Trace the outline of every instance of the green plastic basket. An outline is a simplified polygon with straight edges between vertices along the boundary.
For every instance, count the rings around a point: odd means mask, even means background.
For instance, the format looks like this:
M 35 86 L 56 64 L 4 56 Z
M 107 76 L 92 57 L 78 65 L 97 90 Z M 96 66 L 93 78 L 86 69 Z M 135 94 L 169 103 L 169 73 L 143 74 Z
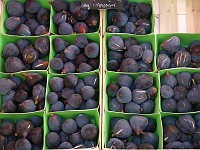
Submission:
M 160 84 L 161 82 L 161 78 L 167 73 L 169 73 L 173 75 L 177 75 L 179 73 L 184 72 L 193 73 L 191 74 L 196 73 L 200 73 L 200 70 L 193 68 L 176 68 L 172 69 L 168 69 L 162 70 L 159 72 L 160 76 Z M 162 102 L 162 97 L 160 93 L 160 99 Z M 161 111 L 161 112 L 165 112 L 161 110 L 163 109 L 162 108 L 160 105 Z M 177 114 L 183 114 L 181 113 L 174 113 Z M 160 104 L 161 106 L 161 101 Z M 193 113 L 195 113 L 194 111 Z
M 23 82 L 25 79 L 25 77 L 21 74 L 24 73 L 37 73 L 41 74 L 44 78 L 44 82 L 46 80 L 47 82 L 47 71 L 38 71 L 35 70 L 31 71 L 26 71 L 15 73 L 10 74 L 8 73 L 0 73 L 0 78 L 9 78 L 11 74 L 12 75 L 16 76 L 22 79 Z M 46 102 L 44 108 L 45 109 L 38 111 L 31 112 L 25 113 L 4 113 L 0 112 L 0 114 L 6 114 L 10 115 L 11 114 L 15 114 L 17 116 L 23 114 L 33 114 L 37 112 L 37 113 L 41 113 L 45 111 L 46 106 Z M 0 97 L 0 111 L 2 107 L 2 94 Z M 47 92 L 47 87 L 46 89 L 46 94 Z
M 178 118 L 184 115 L 191 115 L 193 118 L 195 114 L 199 114 L 200 112 L 196 112 L 184 113 L 178 113 L 174 114 L 176 113 L 171 113 L 161 112 L 161 121 L 162 122 L 162 119 L 165 117 L 169 116 Z M 163 149 L 164 147 L 164 138 L 163 139 Z M 162 126 L 163 129 L 163 133 L 164 133 L 164 129 Z M 163 127 L 163 123 L 160 123 L 162 124 Z M 164 134 L 162 135 L 164 136 Z
M 0 42 L 1 40 L 0 49 L 0 72 L 4 72 L 5 74 L 5 63 L 6 59 L 2 56 L 4 48 L 8 43 L 12 43 L 16 44 L 18 40 L 23 39 L 25 39 L 31 42 L 31 44 L 34 44 L 35 42 L 39 37 L 33 36 L 35 37 L 32 37 L 28 36 L 30 37 L 23 36 L 25 37 L 18 36 L 2 35 L 0 35 Z M 48 56 L 44 57 L 46 58 L 40 58 L 43 60 L 48 60 Z M 49 39 L 49 37 L 47 36 L 43 36 L 45 37 Z
M 47 145 L 46 144 L 46 137 L 47 135 L 50 131 L 48 127 L 48 118 L 49 118 L 51 114 L 53 114 L 57 115 L 61 117 L 63 121 L 66 119 L 74 119 L 77 115 L 82 114 L 88 115 L 90 118 L 92 124 L 95 124 L 100 130 L 99 115 L 97 110 L 92 110 L 88 111 L 81 111 L 71 112 L 73 111 L 65 112 L 59 112 L 49 113 L 45 114 L 44 120 L 45 120 L 44 128 L 45 127 L 44 133 L 45 139 L 44 141 L 45 145 L 44 149 L 49 149 Z M 99 135 L 98 144 L 99 146 L 100 144 L 100 137 Z M 95 149 L 98 149 L 98 145 L 97 148 Z M 100 133 L 99 134 L 100 136 Z
M 52 17 L 53 19 L 53 16 L 57 13 L 55 9 L 51 6 L 51 10 L 50 19 L 51 17 L 50 22 L 50 30 L 52 34 L 57 34 L 58 36 L 58 25 L 54 23 Z M 100 31 L 100 23 L 99 26 L 96 30 L 96 32 L 91 32 L 94 33 L 99 33 Z M 80 0 L 65 0 L 69 3 L 76 1 L 82 1 Z M 99 13 L 99 18 L 100 16 L 100 11 Z M 55 0 L 51 0 L 53 1 Z
M 61 74 L 63 75 L 55 74 L 50 73 L 48 76 L 47 88 L 46 97 L 46 112 L 50 112 L 50 105 L 47 100 L 48 95 L 51 91 L 51 89 L 49 83 L 50 79 L 54 77 L 59 77 L 63 78 L 67 76 L 67 74 Z M 90 73 L 77 74 L 78 78 L 83 79 L 84 77 L 92 75 L 97 74 L 99 78 L 99 90 L 101 89 L 100 76 L 99 72 L 88 72 Z M 74 112 L 83 112 L 88 110 L 66 110 L 64 111 L 71 112 L 69 111 Z M 98 102 L 99 100 L 99 105 L 101 104 L 101 100 L 100 91 L 99 92 L 99 98 Z M 90 110 L 98 110 L 99 108 L 100 107 L 93 109 L 87 109 Z M 64 112 L 63 110 L 62 112 Z M 53 113 L 52 111 L 51 113 Z
M 159 77 L 157 73 L 144 73 L 151 76 L 152 76 L 154 80 L 154 84 L 153 85 L 157 88 L 158 92 L 157 90 L 157 95 L 154 101 L 155 102 L 155 106 L 154 113 L 159 113 L 160 109 L 160 103 L 159 105 L 160 101 L 159 103 L 160 97 L 159 95 L 160 91 L 160 86 Z M 108 71 L 106 75 L 106 84 L 105 86 L 106 88 L 109 83 L 117 83 L 117 80 L 120 74 L 126 74 L 132 77 L 133 78 L 133 82 L 139 75 L 145 74 L 143 73 L 134 74 L 130 73 L 129 74 L 127 73 L 115 73 Z M 107 95 L 108 94 L 104 95 L 105 100 L 104 98 L 105 102 L 106 100 L 105 104 L 105 107 L 108 112 L 109 110 L 109 100 Z M 123 113 L 126 114 L 134 114 L 132 113 Z M 118 113 L 117 111 L 116 113 Z
M 35 112 L 37 113 L 27 114 L 1 114 L 0 116 L 0 120 L 5 119 L 10 119 L 14 121 L 16 123 L 18 120 L 23 119 L 27 119 L 27 121 L 30 117 L 34 116 L 38 116 L 43 118 L 43 123 L 41 127 L 43 128 L 43 133 L 44 133 L 45 129 L 45 128 L 44 124 L 45 126 L 44 120 L 45 122 L 44 117 L 44 112 Z M 43 150 L 44 148 L 45 138 L 44 134 L 43 135 Z
M 157 123 L 157 127 L 155 133 L 159 136 L 159 140 L 158 149 L 162 149 L 163 147 L 163 134 L 162 129 L 161 118 L 160 114 L 146 115 L 140 115 L 126 114 L 122 113 L 118 114 L 120 113 L 108 112 L 106 110 L 105 114 L 105 118 L 104 119 L 105 125 L 103 135 L 104 136 L 103 139 L 104 143 L 103 143 L 104 148 L 106 148 L 106 146 L 109 140 L 109 136 L 110 136 L 112 132 L 110 126 L 110 122 L 111 118 L 115 118 L 114 117 L 118 118 L 122 118 L 128 120 L 129 120 L 131 116 L 143 116 L 149 118 L 155 119 Z
M 106 45 L 104 45 L 105 49 L 106 49 L 105 51 L 104 66 L 107 70 L 108 55 L 108 51 L 110 50 L 108 46 L 108 40 L 113 36 L 119 36 L 124 40 L 125 40 L 131 37 L 136 39 L 137 40 L 139 44 L 143 42 L 150 42 L 152 47 L 152 51 L 154 52 L 154 57 L 151 67 L 152 65 L 152 68 L 153 72 L 157 72 L 156 61 L 156 56 L 155 58 L 156 52 L 156 43 L 155 41 L 156 39 L 154 34 L 148 35 L 139 35 L 141 36 L 130 34 L 118 33 L 114 34 L 110 33 L 107 33 L 105 36 L 105 41 Z
M 75 34 L 73 35 L 62 36 L 56 35 L 50 36 L 50 50 L 49 61 L 55 57 L 55 56 L 59 53 L 54 50 L 53 41 L 56 38 L 61 38 L 68 42 L 70 44 L 68 45 L 73 45 L 74 43 L 74 41 L 79 34 Z M 97 71 L 101 68 L 100 67 L 102 56 L 102 54 L 100 42 L 100 34 L 98 33 L 88 33 L 86 34 L 80 34 L 79 35 L 83 35 L 84 36 L 88 39 L 99 44 L 100 48 L 99 59 L 99 69 L 93 71 Z M 56 71 L 52 68 L 50 67 L 50 63 L 49 65 L 49 71 L 52 73 L 56 73 Z M 80 73 L 74 73 L 77 74 L 82 74 Z
M 157 50 L 155 55 L 156 57 L 155 64 L 156 62 L 156 68 L 157 66 L 157 59 L 159 54 L 159 50 L 160 51 L 163 49 L 160 46 L 163 42 L 172 36 L 178 36 L 180 39 L 181 46 L 188 47 L 191 42 L 195 40 L 199 40 L 200 42 L 200 34 L 196 34 L 180 33 L 173 33 L 171 34 L 156 34 L 156 50 Z
M 4 0 L 5 2 L 5 3 L 2 14 L 1 21 L 1 33 L 5 35 L 6 33 L 7 35 L 7 30 L 4 25 L 7 18 L 9 17 L 6 9 L 7 7 L 7 5 L 10 0 Z M 50 0 L 38 0 L 39 4 L 40 2 L 41 8 L 49 9 L 49 12 L 51 7 L 49 1 Z M 18 0 L 19 2 L 23 3 L 27 0 Z M 13 37 L 14 36 L 16 35 L 9 35 Z M 23 37 L 25 36 L 20 36 Z M 33 37 L 32 35 L 31 37 Z
M 152 24 L 151 31 L 150 33 L 153 33 L 154 31 L 155 22 L 155 18 L 154 13 L 153 4 L 152 0 L 127 0 L 130 2 L 140 3 L 143 2 L 150 4 L 151 8 L 152 8 L 152 12 L 151 15 L 150 20 Z M 108 10 L 105 11 L 105 16 L 104 17 L 105 19 L 104 24 L 105 28 L 105 32 L 106 32 L 108 25 L 109 27 L 107 20 L 107 14 Z

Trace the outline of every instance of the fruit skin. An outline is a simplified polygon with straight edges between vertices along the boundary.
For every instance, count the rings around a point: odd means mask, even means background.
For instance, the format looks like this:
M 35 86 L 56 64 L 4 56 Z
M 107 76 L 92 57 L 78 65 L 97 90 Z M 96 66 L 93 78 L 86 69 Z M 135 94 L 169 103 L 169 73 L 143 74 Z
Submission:
M 131 85 L 133 81 L 133 80 L 130 76 L 125 74 L 120 74 L 122 75 L 119 75 L 117 82 L 117 83 L 120 87 L 124 86 L 129 87 L 131 87 Z
M 137 72 L 138 70 L 138 65 L 136 61 L 134 59 L 130 58 L 127 58 L 123 60 L 120 66 L 120 71 L 123 72 Z
M 44 25 L 49 26 L 50 22 L 50 11 L 47 9 L 41 8 L 38 13 L 37 15 L 37 19 L 41 25 Z
M 125 104 L 124 111 L 127 113 L 134 113 L 138 114 L 141 113 L 141 109 L 140 105 L 137 104 L 133 102 L 128 102 L 130 103 Z M 123 106 L 123 105 L 122 104 L 122 106 Z
M 121 28 L 121 32 L 124 33 L 133 34 L 136 28 L 136 27 L 132 22 L 128 22 Z
M 50 46 L 49 39 L 45 37 L 41 37 L 35 41 L 35 47 L 41 54 L 46 55 L 48 54 L 50 50 Z
M 56 149 L 60 144 L 60 136 L 55 132 L 51 132 L 47 134 L 46 139 L 46 143 L 49 148 Z
M 11 122 L 5 122 L 1 124 L 0 127 L 0 133 L 6 136 L 7 136 L 11 135 L 15 133 L 15 125 Z
M 32 146 L 30 142 L 26 139 L 19 139 L 15 144 L 15 149 L 18 150 L 24 150 L 22 149 L 31 150 L 32 148 Z
M 73 34 L 74 31 L 73 30 L 72 26 L 70 24 L 66 23 L 61 23 L 63 24 L 60 24 L 58 28 L 58 32 L 60 35 L 64 35 Z
M 191 57 L 190 53 L 186 51 L 181 50 L 177 52 L 174 57 L 174 62 L 176 67 L 185 67 L 189 66 L 189 65 L 191 62 Z
M 176 100 L 179 100 L 187 97 L 188 91 L 185 87 L 181 86 L 176 86 L 174 89 L 174 94 L 173 98 Z
M 143 53 L 142 47 L 138 45 L 133 45 L 128 48 L 128 51 L 125 52 L 125 57 L 130 58 L 132 58 L 136 60 L 140 59 L 142 57 Z
M 93 87 L 89 86 L 84 86 L 81 90 L 81 94 L 83 99 L 86 100 L 93 98 L 95 95 L 95 89 Z
M 28 26 L 24 24 L 22 24 L 18 26 L 16 30 L 16 35 L 25 36 L 31 36 L 32 35 L 30 30 Z
M 196 126 L 200 127 L 200 114 L 196 114 L 194 117 L 194 118 L 196 125 Z
M 38 60 L 39 56 L 39 53 L 38 52 L 33 45 L 31 45 L 27 47 L 23 50 L 22 54 L 23 62 L 28 64 L 32 64 L 33 63 L 37 60 Z
M 63 111 L 64 109 L 64 105 L 61 101 L 57 101 L 56 103 L 51 106 L 50 111 L 51 112 L 59 111 Z
M 159 54 L 157 60 L 157 66 L 159 70 L 164 69 L 166 69 L 170 67 L 171 60 L 170 59 L 166 54 Z
M 52 68 L 57 71 L 60 70 L 62 70 L 63 66 L 64 66 L 63 61 L 59 58 L 53 58 L 50 62 L 50 64 L 51 68 Z
M 80 115 L 76 116 L 75 120 L 77 124 L 78 127 L 81 128 L 85 125 L 90 123 L 90 119 L 87 115 L 83 114 L 78 114 Z
M 148 123 L 148 119 L 146 117 L 140 116 L 132 116 L 130 119 L 130 124 L 133 129 L 138 136 L 142 131 L 143 133 L 143 130 L 147 127 Z
M 0 81 L 0 94 L 3 95 L 4 95 L 11 90 L 14 89 L 15 85 L 16 86 L 15 82 L 12 81 L 12 80 L 5 78 L 1 78 Z
M 30 140 L 34 143 L 37 144 L 42 144 L 43 134 L 43 129 L 39 128 L 41 127 L 37 127 L 33 129 L 32 129 L 29 135 Z
M 119 122 L 118 120 L 114 127 L 113 132 L 114 136 L 118 138 L 128 138 L 132 133 L 133 132 L 131 127 L 128 121 L 124 119 L 120 119 Z
M 125 145 L 126 149 L 137 149 L 137 145 L 132 142 L 127 142 Z
M 110 100 L 109 103 L 109 110 L 117 112 L 122 112 L 124 108 L 124 105 L 117 100 L 117 98 L 114 98 Z M 131 108 L 132 110 L 132 105 Z M 129 104 L 128 102 L 127 104 Z
M 12 31 L 16 29 L 20 24 L 20 18 L 18 17 L 11 17 L 7 18 L 5 22 L 5 27 L 8 29 L 6 30 L 11 30 Z
M 183 113 L 187 112 L 191 112 L 192 110 L 192 106 L 190 102 L 185 98 L 184 99 L 180 99 L 178 103 L 178 112 Z
M 115 60 L 110 60 L 109 62 L 108 60 L 107 67 L 109 71 L 117 71 L 119 68 L 119 63 Z
M 15 103 L 11 100 L 8 101 L 3 103 L 2 108 L 2 110 L 1 111 L 5 113 L 12 113 L 16 112 L 17 108 L 16 104 L 13 104 Z
M 85 108 L 83 109 L 94 109 L 98 107 L 98 105 L 97 101 L 93 99 L 91 99 L 87 100 L 87 102 L 85 104 Z M 80 105 L 80 107 L 81 107 L 81 106 Z
M 165 112 L 177 112 L 178 108 L 178 104 L 177 103 L 173 98 L 168 98 L 170 99 L 164 99 L 162 102 L 162 110 Z
M 19 105 L 19 109 L 20 111 L 25 113 L 30 112 L 32 112 L 36 110 L 36 105 L 35 105 L 33 100 L 29 99 L 31 100 L 27 100 L 22 103 Z
M 89 30 L 87 25 L 83 22 L 77 22 L 76 24 L 75 22 L 74 28 L 74 32 L 77 33 L 87 33 L 88 31 Z
M 152 63 L 154 58 L 154 54 L 152 50 L 145 50 L 143 53 L 142 59 L 145 63 L 150 64 Z
M 112 36 L 108 41 L 108 46 L 111 50 L 118 51 L 122 51 L 124 48 L 124 43 L 121 37 L 119 36 Z
M 173 141 L 175 142 L 168 143 L 166 146 L 167 149 L 184 149 L 184 145 L 180 142 L 178 141 Z
M 78 35 L 75 40 L 74 43 L 74 44 L 80 48 L 85 48 L 89 43 L 86 37 L 82 35 Z
M 43 118 L 38 116 L 33 116 L 29 118 L 29 121 L 36 127 L 37 127 L 41 126 L 43 122 Z
M 29 121 L 25 120 L 20 120 L 22 121 L 18 120 L 18 122 L 16 124 L 16 134 L 18 137 L 25 138 L 29 135 L 30 131 L 34 128 L 33 124 Z
M 132 99 L 132 93 L 130 89 L 124 86 L 123 86 L 118 90 L 117 94 L 117 98 L 119 102 L 123 103 L 127 103 L 131 101 Z
M 33 35 L 35 34 L 35 31 L 40 24 L 39 23 L 36 19 L 32 19 L 32 18 L 28 20 L 24 23 L 29 27 L 29 28 L 31 32 L 32 36 Z
M 146 90 L 146 89 L 150 88 L 153 84 L 153 77 L 150 77 L 152 76 L 145 74 L 143 74 L 139 76 L 136 78 L 134 85 L 135 83 L 135 88 L 140 89 Z
M 36 36 L 48 34 L 49 32 L 49 28 L 48 27 L 44 25 L 40 25 L 40 27 L 39 25 L 35 31 L 35 34 Z
M 65 56 L 70 60 L 74 60 L 77 56 L 78 55 L 80 54 L 80 49 L 75 45 L 71 45 L 67 47 L 64 51 Z
M 63 79 L 59 77 L 54 77 L 52 78 L 51 78 L 49 83 L 50 85 L 50 89 L 51 87 L 52 91 L 57 92 L 61 91 L 63 89 L 64 85 Z
M 19 17 L 23 15 L 24 13 L 24 8 L 23 4 L 17 1 L 9 1 L 7 5 L 7 11 L 10 17 L 11 16 L 18 16 Z
M 154 112 L 155 104 L 152 100 L 146 100 L 145 102 L 141 104 L 141 110 L 143 111 L 140 111 L 144 114 L 150 114 Z
M 139 149 L 154 149 L 154 148 L 151 144 L 145 143 L 143 145 L 142 143 L 139 147 Z
M 78 20 L 83 21 L 87 19 L 85 18 L 87 18 L 89 14 L 88 10 L 84 9 L 80 6 L 76 7 L 73 11 L 73 12 L 75 16 Z
M 16 44 L 18 47 L 20 51 L 21 54 L 25 47 L 28 47 L 26 46 L 30 45 L 30 41 L 22 38 L 23 39 L 18 40 Z
M 151 8 L 149 4 L 142 2 L 143 3 L 138 3 L 135 7 L 135 14 L 137 17 L 142 19 L 149 18 L 151 14 Z
M 112 21 L 113 25 L 116 25 L 118 27 L 123 27 L 126 23 L 128 20 L 128 19 L 127 15 L 121 12 L 117 12 L 113 14 L 115 15 L 112 16 Z
M 177 140 L 181 137 L 181 133 L 179 129 L 174 125 L 166 125 L 164 128 L 164 141 L 167 143 L 169 143 Z
M 145 132 L 142 136 L 142 142 L 145 143 L 151 144 L 154 148 L 157 148 L 159 141 L 159 140 L 158 136 L 154 133 L 149 132 Z
M 84 51 L 86 56 L 89 58 L 95 58 L 99 56 L 99 49 L 100 51 L 99 46 L 98 44 L 93 42 L 94 43 L 91 43 L 86 46 Z
M 58 94 L 55 92 L 50 92 L 48 95 L 47 100 L 49 103 L 50 104 L 55 104 L 58 100 Z
M 119 33 L 120 31 L 118 27 L 113 25 L 111 25 L 107 27 L 107 32 L 112 33 Z
M 61 128 L 62 123 L 62 119 L 57 115 L 52 114 L 49 118 L 48 121 L 48 126 L 50 130 L 55 132 L 60 130 Z
M 188 101 L 193 104 L 198 104 L 200 99 L 199 100 L 200 96 L 198 93 L 200 92 L 200 89 L 195 87 L 196 88 L 193 88 L 188 92 L 187 97 Z
M 72 107 L 77 109 L 78 108 L 79 108 L 83 100 L 80 94 L 74 94 L 70 96 L 68 100 L 68 104 Z
M 60 52 L 61 52 L 68 46 L 68 42 L 64 40 L 61 38 L 56 38 L 53 40 L 53 44 L 55 51 Z
M 63 11 L 63 10 L 67 11 L 68 7 L 68 3 L 64 0 L 56 0 L 52 2 L 50 2 L 50 3 L 54 9 L 58 12 Z
M 32 65 L 32 69 L 35 70 L 47 70 L 48 65 L 48 61 L 40 60 L 35 61 Z
M 7 101 L 12 100 L 14 99 L 15 91 L 13 90 L 8 91 L 4 96 L 3 94 L 2 99 L 3 103 Z
M 151 31 L 151 21 L 147 19 L 139 19 L 139 21 L 138 19 L 136 23 L 135 21 L 135 25 L 137 26 L 141 26 L 145 29 L 146 33 L 150 33 Z
M 189 134 L 190 134 L 194 133 L 195 129 L 195 122 L 192 116 L 190 115 L 184 115 L 180 117 L 179 117 L 176 122 L 177 127 L 183 132 Z
M 98 136 L 98 129 L 95 125 L 91 124 L 86 124 L 88 125 L 84 125 L 81 130 L 81 136 L 84 138 L 82 139 L 89 140 L 96 140 Z
M 62 123 L 62 130 L 66 133 L 70 134 L 75 133 L 78 129 L 77 125 L 75 121 L 76 120 L 70 119 L 68 119 L 63 122 Z
M 147 100 L 147 95 L 145 90 L 136 89 L 132 91 L 133 102 L 138 103 L 136 104 L 141 104 L 145 101 Z
M 164 86 L 161 86 L 161 94 L 162 98 L 172 98 L 172 97 L 174 94 L 174 92 L 172 88 L 166 85 L 162 85 Z
M 172 88 L 174 88 L 177 84 L 177 80 L 175 76 L 171 74 L 167 73 L 161 78 L 161 84 L 163 85 L 167 85 L 171 87 Z
M 24 6 L 25 10 L 29 13 L 37 13 L 40 9 L 40 5 L 38 1 L 36 0 L 27 0 L 24 4 Z
M 108 148 L 115 149 L 123 149 L 124 148 L 124 144 L 120 139 L 116 138 L 112 138 L 108 141 L 107 146 Z
M 179 37 L 175 36 L 173 36 L 164 41 L 161 45 L 162 48 L 166 50 L 169 54 L 173 54 L 179 50 L 180 45 L 180 41 Z

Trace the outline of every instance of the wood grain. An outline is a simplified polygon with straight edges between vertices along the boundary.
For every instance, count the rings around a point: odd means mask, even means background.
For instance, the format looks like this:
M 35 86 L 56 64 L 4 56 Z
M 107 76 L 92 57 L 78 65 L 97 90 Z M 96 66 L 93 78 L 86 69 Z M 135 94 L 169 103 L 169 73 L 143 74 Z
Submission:
M 177 0 L 160 0 L 160 32 L 163 33 L 174 33 L 178 32 L 178 28 L 177 23 L 178 25 L 177 12 Z
M 187 10 L 186 8 L 187 15 L 186 13 L 187 19 L 187 32 L 192 33 L 200 33 L 200 4 L 199 0 L 186 0 Z

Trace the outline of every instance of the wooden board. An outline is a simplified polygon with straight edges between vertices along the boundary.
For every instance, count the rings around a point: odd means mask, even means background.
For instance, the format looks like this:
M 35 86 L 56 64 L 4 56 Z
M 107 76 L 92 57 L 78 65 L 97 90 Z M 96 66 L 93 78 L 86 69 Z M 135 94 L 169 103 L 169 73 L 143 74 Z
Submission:
M 155 33 L 200 33 L 200 1 L 198 0 L 153 0 L 153 4 L 155 17 Z

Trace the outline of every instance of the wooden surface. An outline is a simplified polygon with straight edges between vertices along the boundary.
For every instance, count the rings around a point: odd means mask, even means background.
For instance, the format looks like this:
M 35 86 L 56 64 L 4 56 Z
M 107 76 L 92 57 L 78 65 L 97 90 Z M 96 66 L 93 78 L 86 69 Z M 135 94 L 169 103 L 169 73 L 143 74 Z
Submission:
M 155 17 L 155 33 L 200 33 L 200 0 L 153 0 L 153 4 Z

